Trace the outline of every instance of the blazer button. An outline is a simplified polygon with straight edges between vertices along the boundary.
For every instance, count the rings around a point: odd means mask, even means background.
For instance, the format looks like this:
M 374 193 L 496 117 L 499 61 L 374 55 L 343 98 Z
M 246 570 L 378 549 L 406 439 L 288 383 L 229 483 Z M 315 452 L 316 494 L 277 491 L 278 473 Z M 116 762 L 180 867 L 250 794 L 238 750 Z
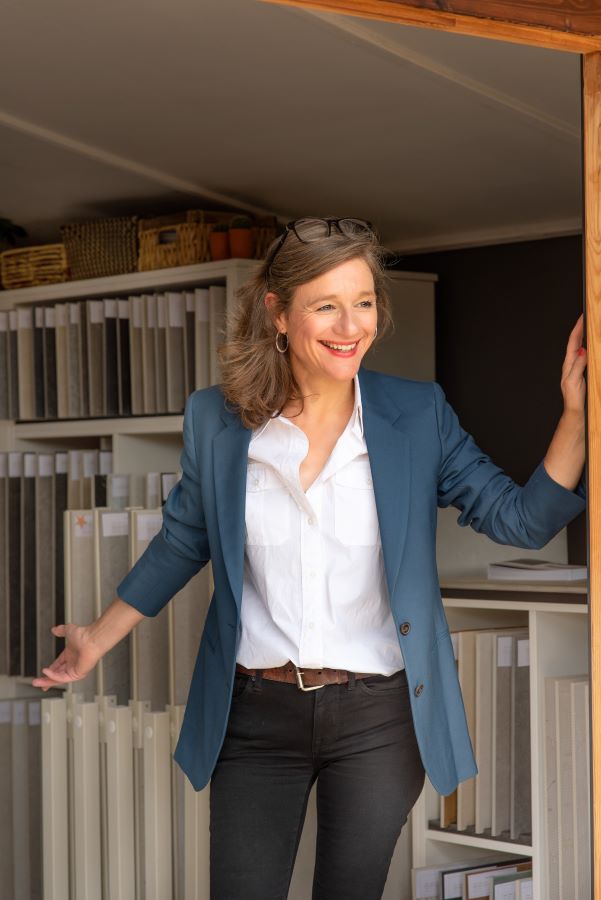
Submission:
M 403 622 L 400 627 L 400 633 L 404 635 L 408 634 L 411 629 L 411 626 L 409 622 Z
M 420 696 L 424 688 L 424 684 L 419 684 L 415 689 L 415 696 Z

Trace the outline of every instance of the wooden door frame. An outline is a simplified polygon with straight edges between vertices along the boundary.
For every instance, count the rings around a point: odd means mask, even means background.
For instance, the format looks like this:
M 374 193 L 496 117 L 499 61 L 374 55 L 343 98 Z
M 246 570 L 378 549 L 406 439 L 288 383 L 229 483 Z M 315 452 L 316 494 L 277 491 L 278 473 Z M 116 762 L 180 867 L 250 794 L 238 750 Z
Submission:
M 601 608 L 594 598 L 600 593 L 601 557 L 601 360 L 597 346 L 597 335 L 601 346 L 601 15 L 598 0 L 588 0 L 588 10 L 574 0 L 542 0 L 530 5 L 521 0 L 406 0 L 262 0 L 266 2 L 374 19 L 582 54 L 583 176 L 584 208 L 583 236 L 586 343 L 588 355 L 587 379 L 587 530 L 589 573 L 589 631 L 590 647 L 592 856 L 593 868 L 594 900 L 601 900 L 601 865 L 594 862 L 601 859 Z

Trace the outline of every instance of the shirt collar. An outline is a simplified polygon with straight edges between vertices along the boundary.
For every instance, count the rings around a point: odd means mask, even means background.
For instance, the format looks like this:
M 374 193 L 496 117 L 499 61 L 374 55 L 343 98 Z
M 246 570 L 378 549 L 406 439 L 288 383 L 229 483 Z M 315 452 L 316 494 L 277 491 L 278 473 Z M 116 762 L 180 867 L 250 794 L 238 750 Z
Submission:
M 363 438 L 364 431 L 363 426 L 363 411 L 361 399 L 361 393 L 358 375 L 354 375 L 354 404 L 350 422 L 350 428 L 358 437 Z M 278 415 L 274 415 L 259 427 L 253 430 L 251 438 L 251 442 L 256 440 L 268 427 L 273 428 L 274 422 L 277 424 Z

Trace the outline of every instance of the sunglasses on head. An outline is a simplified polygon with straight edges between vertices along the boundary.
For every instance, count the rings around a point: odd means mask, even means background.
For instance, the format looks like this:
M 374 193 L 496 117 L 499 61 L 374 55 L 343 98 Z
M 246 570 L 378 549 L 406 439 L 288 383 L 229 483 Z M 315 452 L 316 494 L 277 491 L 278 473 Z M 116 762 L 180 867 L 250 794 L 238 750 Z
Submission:
M 365 233 L 374 233 L 373 225 L 367 220 L 352 218 L 301 218 L 287 223 L 269 262 L 270 267 L 273 263 L 274 259 L 284 243 L 289 233 L 293 232 L 299 241 L 303 243 L 309 243 L 319 241 L 330 236 L 334 227 L 341 233 L 350 237 Z

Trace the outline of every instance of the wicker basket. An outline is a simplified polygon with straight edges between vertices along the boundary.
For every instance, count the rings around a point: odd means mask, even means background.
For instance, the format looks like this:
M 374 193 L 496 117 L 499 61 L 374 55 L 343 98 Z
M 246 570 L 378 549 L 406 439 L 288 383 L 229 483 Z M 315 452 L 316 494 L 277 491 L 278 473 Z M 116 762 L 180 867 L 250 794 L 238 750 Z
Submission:
M 75 280 L 100 277 L 128 273 L 136 271 L 137 257 L 137 217 L 117 217 L 70 224 L 61 227 L 61 233 L 65 244 L 71 280 Z
M 229 222 L 236 213 L 229 211 L 213 211 L 191 210 L 185 213 L 175 214 L 152 219 L 140 220 L 138 228 L 139 247 L 138 270 L 143 271 L 186 265 L 210 261 L 209 233 L 217 223 Z M 269 244 L 276 236 L 275 220 L 269 220 L 268 225 L 263 220 L 253 227 L 255 242 L 255 258 L 259 259 L 263 257 Z
M 0 253 L 0 273 L 3 288 L 9 290 L 58 283 L 67 281 L 69 277 L 65 245 L 59 243 L 8 250 Z
M 139 244 L 138 270 L 143 271 L 194 264 L 210 260 L 208 234 L 217 221 L 228 221 L 233 214 L 229 212 L 207 212 L 200 210 L 191 210 L 187 212 L 140 221 L 138 234 Z

